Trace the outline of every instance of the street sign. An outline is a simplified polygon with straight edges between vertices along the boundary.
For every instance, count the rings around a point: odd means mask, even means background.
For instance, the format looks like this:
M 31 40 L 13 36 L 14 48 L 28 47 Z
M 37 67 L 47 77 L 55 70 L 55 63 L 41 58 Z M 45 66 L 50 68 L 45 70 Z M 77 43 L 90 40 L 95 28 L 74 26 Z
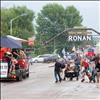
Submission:
M 92 40 L 92 36 L 90 35 L 69 35 L 67 39 L 69 41 L 91 41 Z

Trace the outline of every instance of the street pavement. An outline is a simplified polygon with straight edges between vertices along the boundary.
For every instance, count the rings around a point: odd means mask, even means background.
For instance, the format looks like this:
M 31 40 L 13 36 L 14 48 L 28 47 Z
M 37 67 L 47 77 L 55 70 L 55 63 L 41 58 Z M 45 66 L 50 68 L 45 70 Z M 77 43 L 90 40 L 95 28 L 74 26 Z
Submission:
M 54 66 L 53 68 L 54 63 L 47 63 L 49 64 L 43 63 L 45 64 L 39 63 L 34 63 L 34 64 L 30 66 L 30 74 L 29 78 L 26 79 L 22 81 L 18 82 L 13 81 L 5 82 L 1 82 L 1 100 L 100 100 L 100 88 L 97 88 L 95 83 L 81 83 L 81 81 L 76 81 L 75 79 L 72 81 L 70 81 L 68 80 L 57 83 L 55 83 L 54 76 Z

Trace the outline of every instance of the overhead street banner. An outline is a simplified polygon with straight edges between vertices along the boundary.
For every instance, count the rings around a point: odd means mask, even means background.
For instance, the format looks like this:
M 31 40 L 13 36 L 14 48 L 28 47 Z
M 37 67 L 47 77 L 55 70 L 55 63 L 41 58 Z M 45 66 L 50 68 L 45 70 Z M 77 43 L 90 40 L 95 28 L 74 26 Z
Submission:
M 90 35 L 84 35 L 86 36 L 82 35 L 69 35 L 67 38 L 68 41 L 91 41 L 92 40 L 92 36 Z

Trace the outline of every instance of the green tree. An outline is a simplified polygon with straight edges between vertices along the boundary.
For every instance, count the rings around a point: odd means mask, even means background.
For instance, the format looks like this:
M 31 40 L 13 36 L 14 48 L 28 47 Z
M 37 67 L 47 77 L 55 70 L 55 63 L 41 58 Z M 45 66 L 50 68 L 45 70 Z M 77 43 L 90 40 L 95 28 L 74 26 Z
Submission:
M 40 13 L 39 13 L 36 22 L 37 20 L 37 31 L 38 35 L 37 33 L 38 39 L 37 37 L 38 44 L 40 44 L 45 43 L 43 42 L 51 38 L 65 30 L 67 28 L 73 28 L 75 26 L 81 26 L 82 19 L 82 15 L 81 17 L 80 14 L 78 10 L 73 6 L 70 6 L 65 9 L 64 8 L 63 6 L 55 3 L 51 4 L 48 4 L 44 6 Z M 45 52 L 46 48 L 48 52 L 51 53 L 53 52 L 55 48 L 59 50 L 59 52 L 61 48 L 62 50 L 62 48 L 67 46 L 66 38 L 66 34 L 62 34 L 53 41 L 48 44 L 44 49 Z M 43 50 L 43 45 L 41 48 L 40 46 L 40 52 L 42 48 Z
M 34 12 L 31 10 L 30 10 L 24 6 L 22 7 L 17 7 L 7 8 L 9 9 L 5 8 L 1 8 L 1 35 L 9 35 L 10 33 L 10 23 L 11 19 L 15 18 L 20 15 L 23 14 L 27 14 L 24 16 L 22 16 L 16 19 L 12 22 L 12 35 L 15 36 L 25 39 L 27 39 L 29 37 L 33 36 L 34 32 L 33 22 L 35 15 L 34 17 Z
M 82 20 L 82 16 L 81 16 L 79 11 L 73 6 L 68 6 L 65 10 L 65 20 L 64 18 L 65 22 L 65 26 L 68 28 L 72 28 L 76 26 L 83 26 L 81 25 L 83 18 Z

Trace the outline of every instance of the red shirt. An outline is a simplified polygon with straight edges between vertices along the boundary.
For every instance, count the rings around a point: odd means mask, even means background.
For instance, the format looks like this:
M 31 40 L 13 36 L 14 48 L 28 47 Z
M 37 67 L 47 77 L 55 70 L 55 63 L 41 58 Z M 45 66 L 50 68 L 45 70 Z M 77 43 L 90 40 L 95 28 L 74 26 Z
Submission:
M 83 61 L 83 66 L 86 68 L 90 67 L 89 66 L 89 64 L 85 61 Z

